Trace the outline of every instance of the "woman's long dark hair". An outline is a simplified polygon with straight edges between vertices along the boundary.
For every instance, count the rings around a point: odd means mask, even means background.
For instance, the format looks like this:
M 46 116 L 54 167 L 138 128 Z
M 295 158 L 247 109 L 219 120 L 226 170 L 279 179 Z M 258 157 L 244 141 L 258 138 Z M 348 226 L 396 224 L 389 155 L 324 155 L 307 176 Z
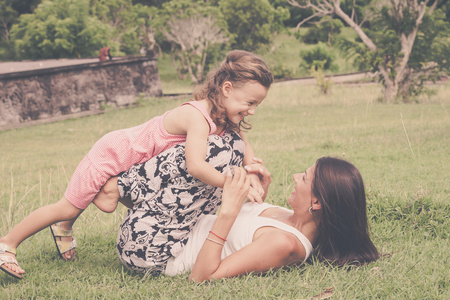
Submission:
M 358 265 L 374 261 L 379 258 L 379 254 L 376 248 L 372 242 L 369 235 L 366 208 L 366 199 L 363 181 L 360 173 L 356 167 L 350 163 L 341 159 L 329 157 L 324 157 L 317 160 L 315 167 L 313 186 L 313 195 L 317 198 L 321 205 L 322 218 L 318 226 L 319 234 L 316 243 L 316 254 L 320 260 L 324 260 L 336 265 L 342 266 L 346 264 L 354 264 Z

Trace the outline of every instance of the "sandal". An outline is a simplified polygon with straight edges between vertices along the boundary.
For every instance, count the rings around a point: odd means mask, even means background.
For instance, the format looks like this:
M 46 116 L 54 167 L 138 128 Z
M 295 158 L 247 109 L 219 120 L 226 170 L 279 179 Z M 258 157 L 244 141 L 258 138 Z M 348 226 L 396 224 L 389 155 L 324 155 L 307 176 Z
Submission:
M 59 222 L 49 226 L 59 254 L 62 259 L 66 261 L 70 261 L 74 259 L 75 256 L 69 259 L 67 259 L 62 255 L 65 253 L 71 250 L 76 248 L 77 244 L 75 239 L 73 237 L 71 242 L 67 241 L 57 240 L 57 237 L 72 237 L 72 234 L 73 230 L 66 230 L 62 229 Z
M 14 277 L 18 279 L 22 279 L 23 275 L 11 270 L 11 269 L 7 268 L 3 265 L 6 263 L 14 264 L 18 266 L 19 266 L 17 261 L 14 257 L 7 255 L 1 255 L 1 254 L 5 254 L 7 252 L 11 253 L 15 255 L 16 255 L 16 249 L 12 248 L 7 245 L 3 243 L 0 243 L 0 263 L 0 269 L 9 275 Z

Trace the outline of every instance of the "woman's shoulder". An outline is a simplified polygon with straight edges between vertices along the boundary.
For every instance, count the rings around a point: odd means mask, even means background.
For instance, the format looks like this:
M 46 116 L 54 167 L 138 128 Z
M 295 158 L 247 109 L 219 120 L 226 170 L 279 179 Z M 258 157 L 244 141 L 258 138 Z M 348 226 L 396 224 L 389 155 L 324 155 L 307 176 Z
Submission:
M 284 207 L 272 205 L 268 205 L 259 215 L 261 217 L 258 222 L 259 223 L 258 228 L 255 232 L 255 239 L 264 235 L 266 237 L 277 237 L 274 241 L 281 245 L 286 247 L 286 249 L 291 249 L 293 253 L 296 253 L 298 258 L 299 256 L 303 261 L 311 254 L 313 247 L 309 240 L 301 231 L 287 223 L 280 220 L 282 220 L 292 213 L 292 211 Z
M 261 227 L 255 234 L 255 240 L 259 239 L 274 249 L 273 251 L 281 258 L 285 260 L 285 264 L 289 264 L 297 262 L 305 261 L 309 255 L 309 251 L 307 250 L 305 245 L 297 238 L 297 236 L 289 232 L 276 227 Z

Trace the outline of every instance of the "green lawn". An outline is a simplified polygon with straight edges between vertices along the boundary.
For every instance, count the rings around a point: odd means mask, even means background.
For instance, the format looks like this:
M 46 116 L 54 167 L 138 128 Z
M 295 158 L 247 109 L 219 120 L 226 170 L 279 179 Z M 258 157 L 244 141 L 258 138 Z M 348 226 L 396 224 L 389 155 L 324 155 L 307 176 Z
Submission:
M 367 188 L 369 216 L 373 240 L 382 253 L 391 255 L 367 266 L 348 270 L 335 268 L 315 261 L 302 266 L 272 272 L 262 276 L 256 274 L 199 285 L 188 282 L 186 276 L 147 278 L 128 272 L 120 263 L 115 250 L 117 229 L 125 212 L 123 206 L 111 214 L 103 214 L 93 206 L 88 207 L 74 227 L 79 246 L 76 259 L 68 264 L 58 258 L 50 232 L 46 229 L 25 241 L 18 249 L 18 260 L 27 273 L 21 282 L 0 273 L 0 299 L 171 299 L 305 299 L 319 294 L 328 287 L 334 287 L 334 299 L 450 299 L 450 245 L 449 241 L 450 189 L 450 84 L 434 86 L 435 94 L 421 99 L 420 104 L 382 104 L 377 101 L 382 95 L 380 85 L 351 86 L 335 85 L 328 96 L 320 95 L 314 86 L 286 85 L 274 85 L 251 121 L 254 127 L 247 135 L 258 157 L 262 157 L 274 177 L 267 202 L 287 206 L 285 200 L 293 189 L 292 174 L 303 170 L 323 155 L 344 156 L 360 169 Z M 56 202 L 62 195 L 74 169 L 96 140 L 109 131 L 139 124 L 181 103 L 188 98 L 176 100 L 150 99 L 138 107 L 122 110 L 109 110 L 101 115 L 9 131 L 0 133 L 0 236 L 29 213 L 40 206 Z

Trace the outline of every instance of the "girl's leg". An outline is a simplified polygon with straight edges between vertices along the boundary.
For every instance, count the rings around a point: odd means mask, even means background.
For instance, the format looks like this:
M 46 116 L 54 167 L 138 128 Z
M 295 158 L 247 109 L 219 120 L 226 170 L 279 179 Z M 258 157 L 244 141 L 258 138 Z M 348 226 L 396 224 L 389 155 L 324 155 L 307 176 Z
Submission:
M 64 230 L 71 230 L 73 229 L 73 225 L 77 219 L 78 217 L 78 216 L 74 218 L 66 221 L 61 221 L 58 225 Z M 66 261 L 70 261 L 71 259 L 75 257 L 75 248 L 74 248 L 62 253 L 60 253 L 61 257 Z M 71 243 L 73 241 L 73 237 L 71 236 L 54 236 L 55 239 L 59 241 Z
M 117 183 L 118 178 L 117 176 L 109 179 L 101 189 L 94 199 L 93 202 L 97 207 L 104 212 L 109 213 L 113 212 L 116 208 L 119 201 L 128 208 L 134 207 L 129 197 L 125 198 L 120 198 L 120 195 Z
M 35 234 L 48 226 L 60 221 L 75 219 L 83 210 L 72 205 L 68 200 L 63 197 L 56 203 L 42 207 L 34 211 L 18 224 L 6 235 L 0 238 L 0 243 L 3 243 L 13 248 L 17 248 L 25 239 Z M 5 264 L 5 266 L 16 272 L 21 274 L 24 273 L 23 269 L 13 264 Z M 8 255 L 14 256 L 14 255 L 8 252 Z

